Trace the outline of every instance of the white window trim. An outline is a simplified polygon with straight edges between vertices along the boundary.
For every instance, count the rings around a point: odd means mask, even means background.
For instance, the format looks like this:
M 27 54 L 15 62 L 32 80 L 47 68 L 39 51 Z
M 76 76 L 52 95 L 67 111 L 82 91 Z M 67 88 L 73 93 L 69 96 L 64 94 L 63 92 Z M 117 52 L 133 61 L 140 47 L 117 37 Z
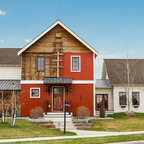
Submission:
M 40 98 L 40 88 L 30 88 L 30 94 L 30 98 Z M 38 97 L 34 97 L 31 95 L 32 93 L 31 94 L 32 89 L 39 89 L 39 96 Z
M 71 72 L 81 72 L 81 56 L 77 55 L 73 55 L 72 57 L 71 55 Z M 79 59 L 79 70 L 77 71 L 73 71 L 72 68 L 72 58 L 74 57 L 78 57 Z

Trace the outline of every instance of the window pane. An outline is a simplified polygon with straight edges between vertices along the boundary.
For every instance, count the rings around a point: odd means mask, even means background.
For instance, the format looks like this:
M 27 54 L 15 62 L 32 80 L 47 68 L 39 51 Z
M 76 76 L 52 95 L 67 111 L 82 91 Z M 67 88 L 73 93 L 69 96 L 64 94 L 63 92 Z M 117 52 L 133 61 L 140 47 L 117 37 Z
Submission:
M 33 97 L 39 97 L 39 89 L 32 89 L 31 92 Z
M 44 57 L 38 57 L 37 65 L 38 71 L 44 71 Z
M 77 71 L 79 70 L 79 57 L 72 57 L 72 70 Z
M 126 93 L 125 92 L 121 92 L 119 93 L 120 99 L 120 105 L 126 105 Z
M 135 105 L 139 105 L 139 92 L 133 92 L 132 95 L 132 104 Z

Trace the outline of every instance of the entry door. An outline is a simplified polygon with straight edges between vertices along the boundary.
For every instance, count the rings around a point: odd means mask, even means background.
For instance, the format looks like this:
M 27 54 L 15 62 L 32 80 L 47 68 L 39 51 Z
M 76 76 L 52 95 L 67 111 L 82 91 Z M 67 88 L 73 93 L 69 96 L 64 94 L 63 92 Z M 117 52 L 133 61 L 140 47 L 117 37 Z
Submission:
M 108 110 L 108 95 L 106 94 L 97 94 L 96 97 L 96 109 L 98 112 L 101 108 L 102 106 L 104 110 Z
M 63 111 L 63 87 L 54 87 L 53 90 L 53 111 Z

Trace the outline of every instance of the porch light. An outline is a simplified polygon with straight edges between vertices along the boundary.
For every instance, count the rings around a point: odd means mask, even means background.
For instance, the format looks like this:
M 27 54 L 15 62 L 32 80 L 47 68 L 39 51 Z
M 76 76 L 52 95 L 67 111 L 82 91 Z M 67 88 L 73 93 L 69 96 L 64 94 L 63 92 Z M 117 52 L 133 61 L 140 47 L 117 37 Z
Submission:
M 45 87 L 44 92 L 47 92 L 47 88 L 46 89 Z

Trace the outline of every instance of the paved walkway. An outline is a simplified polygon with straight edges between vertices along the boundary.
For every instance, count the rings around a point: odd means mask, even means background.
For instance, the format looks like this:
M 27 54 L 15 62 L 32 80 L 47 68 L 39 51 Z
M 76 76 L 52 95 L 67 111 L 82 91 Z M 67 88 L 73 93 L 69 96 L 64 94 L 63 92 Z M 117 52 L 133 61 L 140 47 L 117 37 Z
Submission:
M 71 131 L 77 133 L 77 135 L 75 136 L 66 136 L 50 137 L 45 137 L 29 138 L 13 139 L 6 139 L 0 140 L 0 143 L 11 142 L 16 142 L 29 141 L 33 141 L 48 140 L 53 140 L 64 139 L 68 139 L 83 138 L 97 137 L 112 136 L 126 135 L 133 134 L 140 134 L 144 133 L 144 131 L 128 132 L 111 132 L 95 131 L 91 131 L 77 130 L 73 130 L 75 131 Z
M 134 141 L 124 142 L 112 143 L 107 143 L 110 144 L 144 144 L 144 140 L 139 140 L 141 141 Z

